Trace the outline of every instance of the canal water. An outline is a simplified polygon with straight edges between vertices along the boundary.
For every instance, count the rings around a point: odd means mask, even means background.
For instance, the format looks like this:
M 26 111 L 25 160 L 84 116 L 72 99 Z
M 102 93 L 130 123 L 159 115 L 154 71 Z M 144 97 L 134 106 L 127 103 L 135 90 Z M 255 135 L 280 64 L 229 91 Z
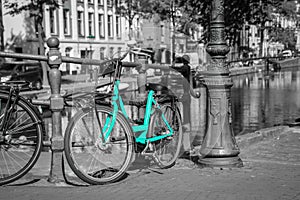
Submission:
M 296 67 L 280 71 L 281 72 L 273 72 L 268 74 L 260 72 L 260 73 L 232 76 L 233 85 L 231 89 L 232 127 L 235 135 L 240 135 L 256 131 L 257 130 L 278 125 L 286 125 L 295 121 L 295 119 L 300 118 L 300 67 Z M 192 98 L 187 108 L 190 110 L 190 121 L 188 129 L 191 133 L 191 140 L 198 136 L 203 137 L 206 127 L 206 106 L 207 104 L 205 88 L 194 89 L 201 93 L 200 99 Z M 127 114 L 133 119 L 138 119 L 138 113 L 136 107 L 126 107 L 128 112 Z M 178 87 L 183 84 L 175 83 L 175 87 L 171 81 L 175 78 L 170 76 L 168 84 L 174 93 L 177 90 L 182 92 L 182 87 Z M 124 78 L 124 82 L 129 83 L 131 89 L 137 89 L 137 83 L 136 78 Z M 137 94 L 128 92 L 124 98 L 136 99 Z M 184 108 L 186 108 L 182 102 L 180 106 L 181 113 L 184 113 Z M 68 122 L 67 118 L 65 116 L 63 125 L 64 129 Z M 149 80 L 147 81 L 151 82 L 154 80 Z
M 300 118 L 300 67 L 296 67 L 294 68 L 286 69 L 279 72 L 272 72 L 268 74 L 262 72 L 254 74 L 241 75 L 232 77 L 233 81 L 233 86 L 231 89 L 232 115 L 232 125 L 235 135 L 239 135 L 255 131 L 259 129 L 280 125 L 286 125 L 295 121 L 295 119 Z

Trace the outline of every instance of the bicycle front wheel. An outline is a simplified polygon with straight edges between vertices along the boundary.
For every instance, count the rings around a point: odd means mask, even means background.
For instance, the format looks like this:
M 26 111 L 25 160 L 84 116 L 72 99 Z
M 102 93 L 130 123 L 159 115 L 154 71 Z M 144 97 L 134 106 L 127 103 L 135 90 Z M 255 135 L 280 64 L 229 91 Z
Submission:
M 66 130 L 65 141 L 65 156 L 73 172 L 82 180 L 90 184 L 105 184 L 115 182 L 124 177 L 133 157 L 134 143 L 132 129 L 125 117 L 120 113 L 117 114 L 115 123 L 112 125 L 112 108 L 105 106 L 96 106 L 96 113 L 94 108 L 88 108 L 80 110 L 71 120 Z M 103 142 L 102 134 L 106 134 L 110 126 L 114 126 Z
M 14 95 L 10 103 L 9 101 L 8 94 L 4 93 L 0 93 L 0 125 L 1 127 L 5 126 L 6 128 L 2 129 L 0 133 L 0 185 L 7 184 L 12 182 L 22 177 L 33 167 L 37 160 L 40 154 L 42 145 L 42 135 L 43 131 L 42 127 L 42 123 L 38 116 L 30 105 L 25 100 L 21 98 L 17 99 L 16 103 L 14 107 L 8 107 L 11 109 L 10 114 L 7 120 L 4 120 L 4 116 L 7 111 L 5 108 L 8 103 L 11 104 L 15 99 Z
M 156 161 L 159 167 L 164 169 L 174 166 L 179 155 L 181 148 L 183 135 L 182 128 L 182 123 L 181 119 L 180 114 L 176 106 L 172 107 L 172 106 L 167 104 L 161 106 L 161 111 L 154 114 L 151 119 L 149 132 L 153 134 L 165 134 L 169 129 L 166 123 L 163 121 L 163 115 L 170 126 L 174 131 L 172 136 L 164 138 L 155 142 L 154 143 Z

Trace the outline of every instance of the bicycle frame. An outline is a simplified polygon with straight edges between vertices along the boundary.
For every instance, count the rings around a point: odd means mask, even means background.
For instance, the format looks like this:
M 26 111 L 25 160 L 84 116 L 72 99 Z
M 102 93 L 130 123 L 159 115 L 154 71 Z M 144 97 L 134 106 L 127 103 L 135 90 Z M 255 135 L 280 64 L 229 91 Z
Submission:
M 154 98 L 154 91 L 150 90 L 148 93 L 146 106 L 144 118 L 144 123 L 141 125 L 133 125 L 132 128 L 134 133 L 140 133 L 140 135 L 136 137 L 135 141 L 143 144 L 147 144 L 149 142 L 153 142 L 173 135 L 174 131 L 168 122 L 166 118 L 162 112 L 161 116 L 163 120 L 168 129 L 168 133 L 160 135 L 155 136 L 147 137 L 147 132 L 148 134 L 150 124 L 150 120 L 152 112 L 153 105 L 157 107 L 155 108 L 161 109 L 161 108 Z M 126 112 L 124 104 L 122 98 L 119 93 L 119 89 L 120 81 L 117 77 L 120 72 L 117 68 L 116 72 L 117 74 L 113 82 L 113 92 L 112 101 L 113 111 L 112 116 L 107 117 L 107 118 L 103 127 L 101 135 L 103 137 L 104 135 L 104 141 L 108 141 L 109 136 L 115 124 L 116 117 L 119 111 L 124 115 L 126 119 L 130 119 L 129 118 Z

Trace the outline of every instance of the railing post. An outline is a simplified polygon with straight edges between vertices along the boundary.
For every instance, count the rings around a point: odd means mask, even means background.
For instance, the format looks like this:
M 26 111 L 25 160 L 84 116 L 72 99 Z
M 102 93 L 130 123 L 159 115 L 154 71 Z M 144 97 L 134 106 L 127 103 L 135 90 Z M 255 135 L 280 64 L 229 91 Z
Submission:
M 228 67 L 225 62 L 227 53 L 229 52 L 229 48 L 226 43 L 225 38 L 224 6 L 224 0 L 213 0 L 211 5 L 210 37 L 210 41 L 206 49 L 211 56 L 211 60 L 208 69 L 204 74 L 205 79 L 205 83 L 208 88 L 208 122 L 207 129 L 200 151 L 201 156 L 199 162 L 205 166 L 216 167 L 242 167 L 242 160 L 238 157 L 239 151 L 231 126 L 231 111 L 230 88 L 233 86 Z
M 61 113 L 64 107 L 64 102 L 62 96 L 60 95 L 61 83 L 61 73 L 59 67 L 62 62 L 61 54 L 59 50 L 59 41 L 56 37 L 52 37 L 48 39 L 47 44 L 49 48 L 48 57 L 48 63 L 50 67 L 49 75 L 49 79 L 51 91 L 50 104 L 50 108 L 52 112 L 52 127 L 51 150 L 51 165 L 50 172 L 48 180 L 49 182 L 54 183 L 63 182 L 62 163 L 62 159 L 64 147 L 64 140 L 62 134 L 62 117 Z

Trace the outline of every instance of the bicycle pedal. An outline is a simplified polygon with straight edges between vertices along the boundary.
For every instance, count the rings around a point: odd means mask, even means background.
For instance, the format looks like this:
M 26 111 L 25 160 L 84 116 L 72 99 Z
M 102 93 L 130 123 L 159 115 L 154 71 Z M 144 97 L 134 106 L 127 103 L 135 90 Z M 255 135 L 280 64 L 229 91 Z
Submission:
M 124 136 L 121 136 L 117 137 L 111 137 L 110 140 L 112 142 L 116 142 L 125 140 L 127 138 Z
M 174 138 L 171 136 L 166 137 L 167 140 L 172 140 Z
M 153 157 L 154 153 L 155 152 L 141 152 L 141 155 L 144 156 L 148 156 Z

